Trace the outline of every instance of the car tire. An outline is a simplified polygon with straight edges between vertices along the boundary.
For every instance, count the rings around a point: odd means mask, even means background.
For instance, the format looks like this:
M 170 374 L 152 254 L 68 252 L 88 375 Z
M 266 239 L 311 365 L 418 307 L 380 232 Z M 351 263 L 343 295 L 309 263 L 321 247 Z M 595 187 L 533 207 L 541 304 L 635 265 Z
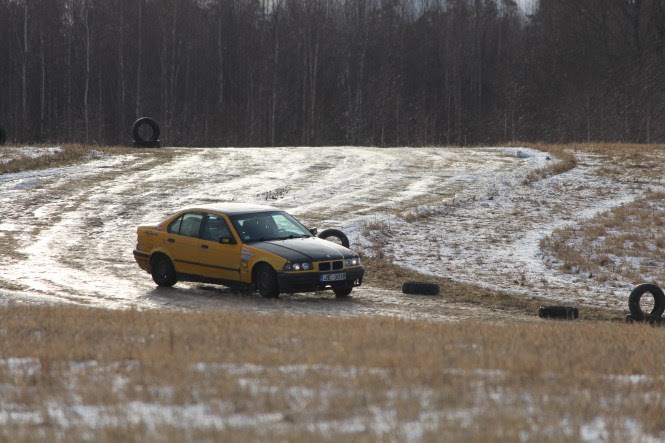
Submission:
M 158 254 L 151 259 L 151 276 L 156 284 L 161 287 L 172 287 L 177 281 L 176 273 L 173 264 L 169 258 L 162 254 Z
M 1 125 L 0 128 L 0 146 L 4 145 L 6 141 L 6 133 L 3 127 Z
M 661 288 L 653 284 L 641 284 L 634 288 L 629 297 L 629 308 L 632 318 L 636 321 L 656 321 L 662 316 L 665 309 L 665 295 Z M 650 293 L 654 299 L 654 307 L 650 313 L 646 314 L 641 308 L 640 304 L 642 297 L 645 293 Z
M 160 132 L 160 128 L 157 122 L 153 119 L 149 117 L 141 117 L 134 122 L 132 130 L 132 133 L 134 141 L 134 146 L 141 147 L 159 147 L 160 143 L 159 140 Z M 143 138 L 140 133 L 140 128 L 144 125 L 148 125 L 152 130 L 152 135 L 149 140 Z
M 351 293 L 353 289 L 353 286 L 338 286 L 332 288 L 336 298 L 344 298 L 348 297 Z
M 577 319 L 579 316 L 579 312 L 578 308 L 566 306 L 541 306 L 539 309 L 538 314 L 540 318 L 551 319 Z
M 276 274 L 270 265 L 260 265 L 255 274 L 255 285 L 261 296 L 265 298 L 277 298 L 279 295 L 279 287 Z
M 425 295 L 438 295 L 440 291 L 440 287 L 438 284 L 422 282 L 408 281 L 402 284 L 402 292 L 406 294 Z
M 347 236 L 340 230 L 332 228 L 323 230 L 319 235 L 318 233 L 318 237 L 322 239 L 326 239 L 330 237 L 334 237 L 339 239 L 344 247 L 349 248 L 350 244 Z

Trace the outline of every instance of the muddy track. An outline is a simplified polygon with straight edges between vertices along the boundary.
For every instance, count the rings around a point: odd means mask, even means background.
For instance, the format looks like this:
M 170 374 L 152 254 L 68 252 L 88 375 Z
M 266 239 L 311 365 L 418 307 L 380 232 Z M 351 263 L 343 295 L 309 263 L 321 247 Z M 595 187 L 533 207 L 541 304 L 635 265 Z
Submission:
M 135 228 L 138 224 L 161 219 L 174 210 L 192 204 L 226 201 L 250 201 L 277 205 L 293 212 L 308 224 L 322 227 L 347 227 L 350 221 L 383 213 L 397 213 L 461 193 L 479 168 L 492 172 L 510 170 L 515 164 L 513 156 L 500 155 L 488 162 L 486 152 L 451 151 L 445 156 L 433 150 L 395 150 L 347 148 L 293 149 L 183 149 L 118 155 L 72 166 L 2 176 L 0 204 L 5 213 L 0 234 L 4 245 L 0 257 L 5 264 L 0 271 L 0 283 L 11 300 L 69 302 L 114 308 L 133 307 L 171 307 L 201 309 L 224 308 L 351 315 L 398 315 L 412 317 L 458 317 L 441 298 L 406 297 L 395 291 L 368 286 L 356 291 L 350 300 L 341 302 L 328 293 L 284 295 L 279 301 L 266 301 L 254 294 L 240 294 L 224 288 L 182 283 L 169 290 L 157 290 L 149 276 L 138 270 L 131 255 L 135 240 Z M 470 174 L 450 174 L 450 169 L 465 163 Z
M 5 215 L 0 224 L 0 239 L 4 246 L 0 252 L 0 292 L 3 300 L 68 302 L 112 308 L 128 308 L 245 309 L 262 312 L 276 311 L 338 315 L 394 315 L 422 318 L 481 318 L 487 315 L 480 303 L 457 303 L 445 297 L 408 297 L 368 279 L 366 286 L 355 291 L 352 299 L 341 302 L 328 293 L 283 295 L 279 301 L 266 301 L 254 294 L 242 294 L 220 287 L 181 283 L 169 290 L 157 290 L 149 276 L 139 270 L 132 258 L 136 225 L 160 220 L 181 207 L 227 201 L 251 202 L 276 205 L 293 213 L 310 226 L 344 228 L 357 248 L 367 254 L 383 253 L 385 259 L 424 273 L 461 280 L 528 296 L 547 288 L 556 299 L 564 298 L 566 280 L 537 265 L 537 241 L 556 226 L 575 219 L 578 207 L 598 212 L 620 196 L 633 199 L 642 190 L 630 181 L 610 192 L 594 172 L 602 162 L 591 155 L 574 171 L 533 184 L 521 184 L 529 171 L 548 164 L 545 153 L 498 149 L 269 148 L 229 149 L 165 149 L 116 155 L 71 166 L 0 176 L 0 207 Z M 495 311 L 491 318 L 523 318 L 523 313 Z M 383 226 L 385 231 L 368 235 L 368 226 Z M 577 302 L 585 300 L 584 290 L 573 298 Z M 607 307 L 617 307 L 611 299 Z

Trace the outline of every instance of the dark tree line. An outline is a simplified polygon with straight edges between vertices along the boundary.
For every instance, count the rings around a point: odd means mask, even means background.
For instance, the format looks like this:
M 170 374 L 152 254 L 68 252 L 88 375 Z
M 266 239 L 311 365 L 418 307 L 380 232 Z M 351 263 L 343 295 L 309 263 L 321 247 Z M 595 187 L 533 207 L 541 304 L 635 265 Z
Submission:
M 184 145 L 408 145 L 488 143 L 515 140 L 559 142 L 593 140 L 651 142 L 665 142 L 665 0 L 541 0 L 527 17 L 509 0 L 0 0 L 0 123 L 15 142 L 81 142 L 114 144 L 130 142 L 130 126 L 138 116 L 151 116 L 161 123 L 163 144 Z

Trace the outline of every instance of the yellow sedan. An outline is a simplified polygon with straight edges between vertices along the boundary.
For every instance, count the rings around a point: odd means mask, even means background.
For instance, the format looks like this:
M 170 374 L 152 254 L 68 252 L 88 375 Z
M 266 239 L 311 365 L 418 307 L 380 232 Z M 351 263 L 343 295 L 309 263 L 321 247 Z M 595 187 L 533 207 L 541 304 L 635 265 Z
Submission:
M 257 289 L 263 297 L 273 298 L 282 293 L 307 292 L 332 289 L 337 297 L 347 297 L 354 287 L 361 285 L 364 273 L 359 256 L 346 247 L 315 237 L 316 229 L 309 230 L 288 213 L 269 206 L 241 204 L 219 204 L 214 206 L 201 206 L 181 210 L 158 224 L 139 226 L 137 230 L 137 246 L 133 252 L 138 265 L 151 275 L 157 285 L 170 287 L 179 281 L 189 281 L 221 284 L 231 287 Z

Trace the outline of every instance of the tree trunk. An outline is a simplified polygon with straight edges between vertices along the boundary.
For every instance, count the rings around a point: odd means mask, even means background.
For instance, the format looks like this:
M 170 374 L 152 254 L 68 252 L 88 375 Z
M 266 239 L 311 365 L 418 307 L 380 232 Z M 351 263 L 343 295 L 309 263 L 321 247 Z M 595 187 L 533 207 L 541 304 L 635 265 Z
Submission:
M 89 143 L 89 99 L 90 77 L 90 57 L 91 35 L 89 19 L 89 7 L 86 1 L 81 4 L 83 9 L 82 14 L 82 21 L 85 32 L 85 82 L 83 102 L 84 106 L 85 136 L 85 144 Z
M 124 29 L 125 25 L 124 10 L 124 0 L 119 0 L 119 9 L 118 9 L 120 18 L 119 25 L 118 52 L 119 80 L 119 102 L 118 106 L 119 110 L 118 114 L 119 124 L 119 133 L 124 133 L 125 129 L 126 119 L 125 113 L 126 101 L 125 68 L 124 67 Z
M 46 74 L 45 65 L 44 44 L 43 32 L 40 28 L 40 54 L 41 76 L 40 106 L 40 117 L 39 138 L 40 142 L 44 140 L 44 129 L 45 119 L 45 108 Z
M 27 66 L 29 49 L 28 42 L 28 3 L 27 0 L 24 4 L 23 38 L 22 76 L 22 138 L 25 140 L 27 128 Z
M 142 64 L 143 52 L 142 32 L 143 22 L 142 20 L 144 0 L 139 0 L 138 28 L 138 49 L 137 66 L 136 89 L 135 112 L 135 117 L 138 118 L 141 116 L 141 78 Z

